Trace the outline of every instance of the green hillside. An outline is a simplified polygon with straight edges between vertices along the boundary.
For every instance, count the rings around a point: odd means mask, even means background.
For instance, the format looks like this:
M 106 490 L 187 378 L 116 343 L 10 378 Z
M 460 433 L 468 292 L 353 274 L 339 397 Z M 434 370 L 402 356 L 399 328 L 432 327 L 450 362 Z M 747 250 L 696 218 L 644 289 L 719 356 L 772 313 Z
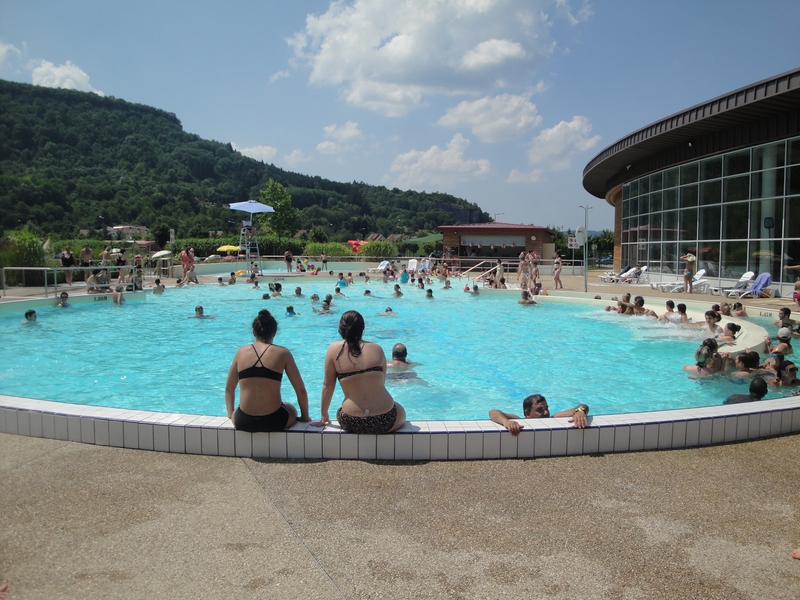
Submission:
M 286 187 L 300 213 L 299 229 L 324 228 L 334 239 L 375 232 L 386 234 L 405 231 L 431 230 L 441 224 L 490 221 L 490 217 L 475 204 L 446 194 L 405 191 L 360 183 L 345 183 L 289 172 L 239 154 L 228 144 L 207 140 L 183 131 L 177 115 L 151 107 L 89 93 L 39 87 L 0 80 L 0 233 L 27 225 L 42 233 L 54 233 L 65 237 L 76 236 L 80 229 L 100 230 L 107 225 L 123 224 L 174 228 L 179 237 L 207 236 L 210 229 L 233 233 L 241 216 L 231 212 L 225 205 L 255 197 L 271 177 Z

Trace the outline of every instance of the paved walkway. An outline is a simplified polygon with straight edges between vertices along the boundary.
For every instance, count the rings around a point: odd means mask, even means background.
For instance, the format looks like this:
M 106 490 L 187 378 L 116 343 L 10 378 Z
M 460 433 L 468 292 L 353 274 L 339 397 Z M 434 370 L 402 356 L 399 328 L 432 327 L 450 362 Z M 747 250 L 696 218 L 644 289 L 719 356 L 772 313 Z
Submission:
M 794 599 L 800 596 L 800 563 L 788 555 L 799 544 L 798 501 L 800 494 L 800 445 L 796 436 L 691 450 L 525 460 L 436 463 L 390 463 L 347 461 L 297 462 L 165 454 L 0 434 L 0 581 L 9 581 L 12 598 L 429 598 L 747 598 Z

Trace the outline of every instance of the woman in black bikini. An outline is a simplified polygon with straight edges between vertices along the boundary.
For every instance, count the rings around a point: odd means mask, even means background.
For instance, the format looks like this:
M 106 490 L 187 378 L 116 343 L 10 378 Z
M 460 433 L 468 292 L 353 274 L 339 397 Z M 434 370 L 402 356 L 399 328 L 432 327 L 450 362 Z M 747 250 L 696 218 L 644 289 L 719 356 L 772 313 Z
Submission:
M 306 388 L 291 352 L 286 348 L 272 344 L 277 331 L 277 322 L 268 310 L 261 310 L 251 326 L 256 342 L 242 347 L 236 353 L 228 373 L 225 390 L 226 412 L 236 429 L 252 432 L 280 431 L 292 426 L 298 420 L 297 411 L 291 404 L 282 402 L 280 389 L 282 376 L 285 371 L 295 391 L 301 413 L 299 420 L 305 422 L 310 421 Z M 239 407 L 234 410 L 235 392 L 238 383 L 240 390 Z
M 362 341 L 365 324 L 362 315 L 355 311 L 346 311 L 340 319 L 339 332 L 344 341 L 331 344 L 326 354 L 324 366 L 324 378 L 321 397 L 321 419 L 316 425 L 330 424 L 328 411 L 338 379 L 345 397 L 336 417 L 342 429 L 355 433 L 380 434 L 392 432 L 402 426 L 406 417 L 404 408 L 395 402 L 385 387 L 386 367 L 386 356 L 378 344 Z

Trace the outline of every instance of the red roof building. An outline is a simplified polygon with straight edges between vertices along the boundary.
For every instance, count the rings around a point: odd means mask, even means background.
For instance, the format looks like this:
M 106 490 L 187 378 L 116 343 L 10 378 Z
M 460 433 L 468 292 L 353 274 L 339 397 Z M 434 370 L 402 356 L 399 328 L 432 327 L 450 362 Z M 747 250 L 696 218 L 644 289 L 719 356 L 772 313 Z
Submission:
M 543 257 L 550 257 L 554 253 L 553 232 L 546 227 L 531 225 L 492 222 L 478 224 L 438 226 L 437 230 L 443 233 L 443 245 L 450 248 L 460 256 L 466 257 L 471 256 L 497 258 L 512 257 L 516 258 L 522 250 L 533 251 Z

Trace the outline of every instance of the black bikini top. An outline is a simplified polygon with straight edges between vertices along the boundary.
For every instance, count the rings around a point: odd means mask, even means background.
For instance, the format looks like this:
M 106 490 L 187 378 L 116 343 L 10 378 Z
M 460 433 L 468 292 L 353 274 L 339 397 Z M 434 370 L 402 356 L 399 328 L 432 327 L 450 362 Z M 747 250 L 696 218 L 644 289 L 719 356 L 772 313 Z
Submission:
M 338 380 L 339 380 L 355 375 L 357 375 L 369 372 L 376 372 L 378 371 L 383 372 L 383 367 L 379 365 L 355 371 L 340 373 L 335 374 Z
M 264 366 L 261 359 L 271 345 L 271 344 L 266 347 L 264 351 L 259 355 L 254 345 L 252 345 L 257 357 L 257 359 L 254 365 L 238 372 L 239 379 L 258 377 L 270 379 L 280 382 L 282 379 L 282 373 L 275 371 Z

